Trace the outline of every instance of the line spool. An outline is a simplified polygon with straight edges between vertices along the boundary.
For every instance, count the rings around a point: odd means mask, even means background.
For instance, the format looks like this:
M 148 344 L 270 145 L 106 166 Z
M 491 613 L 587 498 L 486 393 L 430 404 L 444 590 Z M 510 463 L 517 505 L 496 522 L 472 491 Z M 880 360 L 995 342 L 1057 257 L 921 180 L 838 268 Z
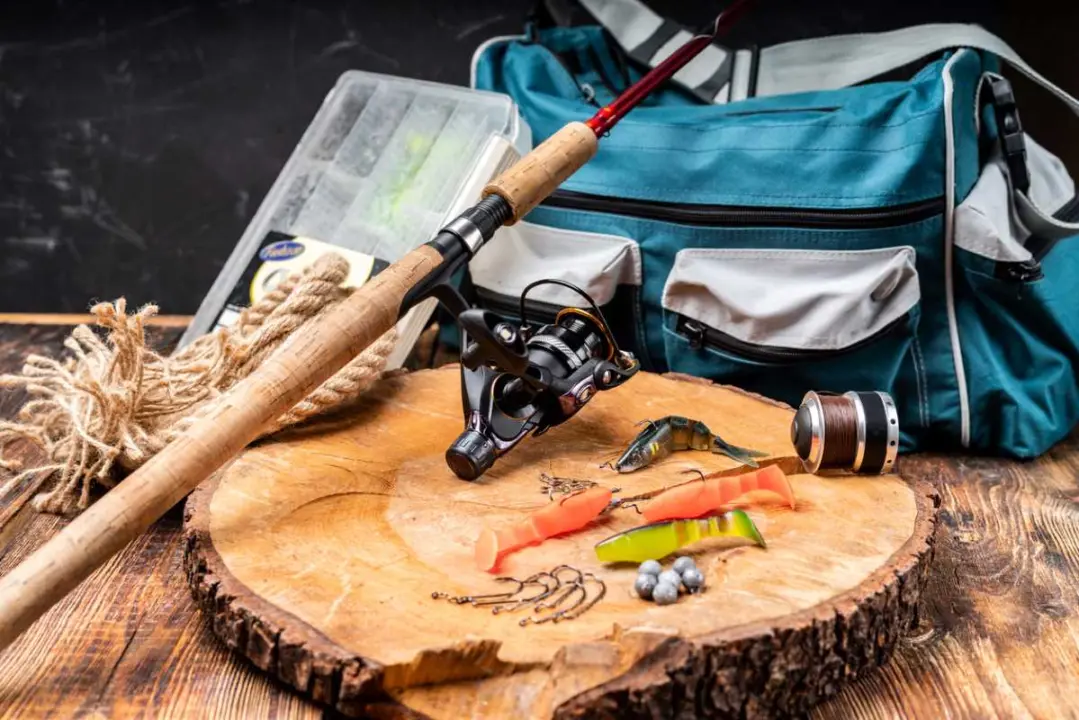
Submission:
M 810 391 L 804 397 L 791 424 L 791 440 L 807 472 L 814 473 L 824 470 L 840 470 L 867 475 L 888 473 L 892 471 L 898 452 L 899 434 L 898 416 L 893 399 L 885 392 L 849 392 L 838 394 Z

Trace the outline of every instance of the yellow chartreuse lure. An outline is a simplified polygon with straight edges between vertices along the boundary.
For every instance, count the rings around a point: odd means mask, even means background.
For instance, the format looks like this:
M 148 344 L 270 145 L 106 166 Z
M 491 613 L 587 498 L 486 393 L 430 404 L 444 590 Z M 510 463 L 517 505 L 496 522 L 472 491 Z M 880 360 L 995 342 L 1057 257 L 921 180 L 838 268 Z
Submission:
M 705 518 L 672 520 L 644 525 L 612 536 L 595 545 L 597 558 L 603 562 L 643 562 L 647 560 L 659 560 L 690 544 L 712 537 L 737 537 L 744 538 L 763 548 L 766 543 L 749 516 L 743 510 L 732 510 L 719 515 Z

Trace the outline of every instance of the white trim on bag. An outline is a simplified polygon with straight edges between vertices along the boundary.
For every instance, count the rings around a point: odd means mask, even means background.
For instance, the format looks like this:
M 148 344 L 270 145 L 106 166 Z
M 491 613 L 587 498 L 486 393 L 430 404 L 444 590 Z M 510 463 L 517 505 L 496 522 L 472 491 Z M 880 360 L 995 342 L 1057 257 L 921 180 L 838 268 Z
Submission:
M 527 35 L 523 34 L 518 34 L 514 35 L 508 35 L 491 37 L 482 43 L 475 49 L 470 62 L 470 76 L 469 87 L 475 90 L 476 82 L 476 72 L 480 55 L 494 45 L 503 42 L 507 42 L 527 39 Z
M 954 85 L 951 73 L 952 65 L 970 49 L 961 49 L 945 63 L 942 74 L 943 83 L 946 150 L 945 159 L 945 290 L 947 315 L 960 407 L 961 432 L 960 437 L 961 444 L 964 448 L 970 445 L 970 415 L 969 400 L 955 306 L 953 264 L 955 196 L 955 137 L 953 123 L 953 109 Z

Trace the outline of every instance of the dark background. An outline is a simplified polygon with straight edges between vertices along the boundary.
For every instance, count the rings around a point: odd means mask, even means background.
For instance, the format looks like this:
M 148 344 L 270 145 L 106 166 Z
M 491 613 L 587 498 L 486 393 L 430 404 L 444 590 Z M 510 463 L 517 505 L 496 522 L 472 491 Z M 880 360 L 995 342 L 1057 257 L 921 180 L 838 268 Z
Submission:
M 358 69 L 465 85 L 473 48 L 490 36 L 520 32 L 533 0 L 288 2 L 281 0 L 194 2 L 91 0 L 6 1 L 0 13 L 0 312 L 83 312 L 94 299 L 109 300 L 124 294 L 132 303 L 157 302 L 167 314 L 192 314 L 325 96 L 341 72 Z M 924 22 L 978 22 L 1007 40 L 1025 59 L 1072 94 L 1079 94 L 1078 4 L 1073 2 L 866 2 L 862 0 L 762 0 L 728 40 L 733 45 L 755 42 L 762 45 L 825 34 L 882 31 Z M 1042 91 L 1018 82 L 1017 91 L 1027 129 L 1079 173 L 1079 144 L 1065 139 L 1079 135 L 1079 122 Z M 715 2 L 649 0 L 655 10 L 694 28 L 723 5 Z

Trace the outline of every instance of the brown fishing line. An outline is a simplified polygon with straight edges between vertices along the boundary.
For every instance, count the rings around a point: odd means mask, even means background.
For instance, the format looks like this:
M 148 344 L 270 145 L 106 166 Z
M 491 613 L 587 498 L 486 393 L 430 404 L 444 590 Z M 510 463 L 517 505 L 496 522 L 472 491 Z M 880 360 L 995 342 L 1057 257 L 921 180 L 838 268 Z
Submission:
M 821 469 L 850 468 L 857 455 L 857 413 L 850 397 L 821 395 L 820 400 L 823 418 L 824 431 L 822 441 L 822 452 Z

